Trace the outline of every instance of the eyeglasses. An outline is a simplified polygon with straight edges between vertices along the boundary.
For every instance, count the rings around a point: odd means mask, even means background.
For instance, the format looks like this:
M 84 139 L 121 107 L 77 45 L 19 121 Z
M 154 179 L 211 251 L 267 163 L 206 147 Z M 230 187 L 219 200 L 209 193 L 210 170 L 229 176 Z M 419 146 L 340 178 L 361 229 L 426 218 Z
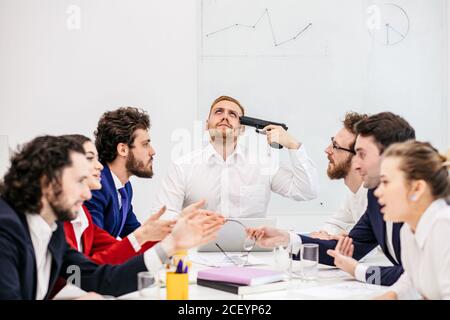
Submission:
M 334 137 L 331 137 L 331 141 L 333 149 L 336 150 L 341 150 L 346 151 L 350 153 L 355 155 L 356 153 L 355 151 L 351 149 L 345 148 L 339 146 L 334 139 Z
M 256 244 L 256 240 L 254 237 L 248 238 L 250 237 L 246 237 L 245 242 L 244 240 L 242 255 L 240 256 L 231 256 L 226 253 L 221 247 L 218 243 L 215 244 L 224 255 L 229 260 L 236 266 L 246 266 L 248 263 L 249 255 L 251 251 L 252 251 Z M 243 223 L 238 220 L 237 220 L 229 218 L 224 222 L 234 222 L 240 225 L 245 229 L 247 228 Z

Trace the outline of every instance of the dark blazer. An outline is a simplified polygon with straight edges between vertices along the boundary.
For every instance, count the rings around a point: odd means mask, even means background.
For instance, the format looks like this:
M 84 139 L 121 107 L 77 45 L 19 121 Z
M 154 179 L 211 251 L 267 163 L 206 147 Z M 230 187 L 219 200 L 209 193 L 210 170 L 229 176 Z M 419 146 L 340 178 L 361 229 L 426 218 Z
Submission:
M 126 217 L 124 218 L 119 208 L 118 195 L 110 169 L 106 163 L 101 173 L 101 179 L 102 189 L 92 191 L 92 198 L 84 203 L 91 214 L 94 223 L 99 227 L 107 231 L 114 237 L 119 237 L 124 238 L 137 229 L 140 225 L 133 211 L 133 208 L 131 204 L 133 193 L 131 183 L 127 182 L 125 186 L 129 199 L 130 203 Z
M 396 258 L 398 262 L 396 262 L 389 252 L 386 242 L 386 223 L 380 210 L 380 206 L 374 194 L 374 189 L 368 191 L 368 206 L 366 211 L 354 227 L 349 233 L 349 237 L 353 239 L 354 249 L 353 259 L 359 260 L 380 244 L 383 252 L 393 265 L 388 267 L 379 267 L 381 279 L 381 285 L 393 285 L 403 272 L 403 268 L 401 262 L 400 229 L 404 223 L 393 223 L 393 231 L 392 240 Z M 303 243 L 315 243 L 319 244 L 319 262 L 323 264 L 334 265 L 334 258 L 330 256 L 326 253 L 328 249 L 334 249 L 337 243 L 335 240 L 324 240 L 314 239 L 307 236 L 300 235 Z M 371 282 L 377 280 L 374 277 L 377 270 L 376 268 L 369 268 L 366 274 L 366 281 L 373 279 Z
M 34 300 L 37 286 L 37 275 L 35 254 L 25 214 L 16 212 L 7 202 L 0 198 L 0 299 L 21 299 Z M 137 272 L 147 271 L 142 255 L 132 258 L 125 263 L 117 266 L 105 265 L 100 266 L 92 262 L 82 254 L 70 248 L 66 241 L 63 224 L 58 222 L 58 228 L 53 233 L 48 247 L 52 257 L 51 271 L 48 292 L 51 292 L 58 277 L 69 278 L 73 273 L 71 266 L 76 266 L 80 267 L 81 283 L 81 289 L 88 291 L 94 291 L 101 294 L 117 296 L 137 290 Z

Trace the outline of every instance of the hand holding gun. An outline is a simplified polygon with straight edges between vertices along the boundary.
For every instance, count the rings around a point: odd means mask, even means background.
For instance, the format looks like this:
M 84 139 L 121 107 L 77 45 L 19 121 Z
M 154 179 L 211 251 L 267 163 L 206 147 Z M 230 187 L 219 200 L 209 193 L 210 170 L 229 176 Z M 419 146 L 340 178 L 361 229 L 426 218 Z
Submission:
M 285 124 L 262 120 L 260 119 L 243 116 L 241 117 L 240 118 L 240 124 L 247 126 L 255 127 L 256 128 L 256 132 L 261 134 L 265 134 L 265 131 L 261 132 L 264 128 L 270 125 L 279 126 L 283 128 L 284 130 L 288 130 L 288 128 Z M 276 142 L 271 142 L 270 146 L 277 149 L 282 149 L 283 147 L 282 145 Z M 272 129 L 266 129 L 269 131 Z

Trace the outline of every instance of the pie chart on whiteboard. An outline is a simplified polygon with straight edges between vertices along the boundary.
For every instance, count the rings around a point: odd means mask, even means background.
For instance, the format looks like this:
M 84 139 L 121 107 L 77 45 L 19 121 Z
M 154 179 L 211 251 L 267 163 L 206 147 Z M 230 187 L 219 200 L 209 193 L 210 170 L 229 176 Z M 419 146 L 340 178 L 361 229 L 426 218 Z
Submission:
M 409 18 L 405 10 L 396 4 L 388 3 L 370 6 L 367 10 L 368 16 L 368 20 L 367 27 L 372 38 L 378 43 L 385 46 L 392 46 L 401 43 L 408 35 L 410 27 L 410 23 Z

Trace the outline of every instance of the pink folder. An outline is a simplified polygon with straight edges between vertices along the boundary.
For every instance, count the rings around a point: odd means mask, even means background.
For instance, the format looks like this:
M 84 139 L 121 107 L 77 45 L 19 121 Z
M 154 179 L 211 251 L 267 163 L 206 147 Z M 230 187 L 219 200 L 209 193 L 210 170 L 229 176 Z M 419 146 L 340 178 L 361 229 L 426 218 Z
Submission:
M 275 282 L 279 281 L 284 279 L 284 274 L 277 271 L 254 268 L 242 267 L 223 267 L 219 268 L 212 268 L 199 271 L 197 277 L 199 279 L 214 281 L 225 282 L 247 285 L 257 285 Z

